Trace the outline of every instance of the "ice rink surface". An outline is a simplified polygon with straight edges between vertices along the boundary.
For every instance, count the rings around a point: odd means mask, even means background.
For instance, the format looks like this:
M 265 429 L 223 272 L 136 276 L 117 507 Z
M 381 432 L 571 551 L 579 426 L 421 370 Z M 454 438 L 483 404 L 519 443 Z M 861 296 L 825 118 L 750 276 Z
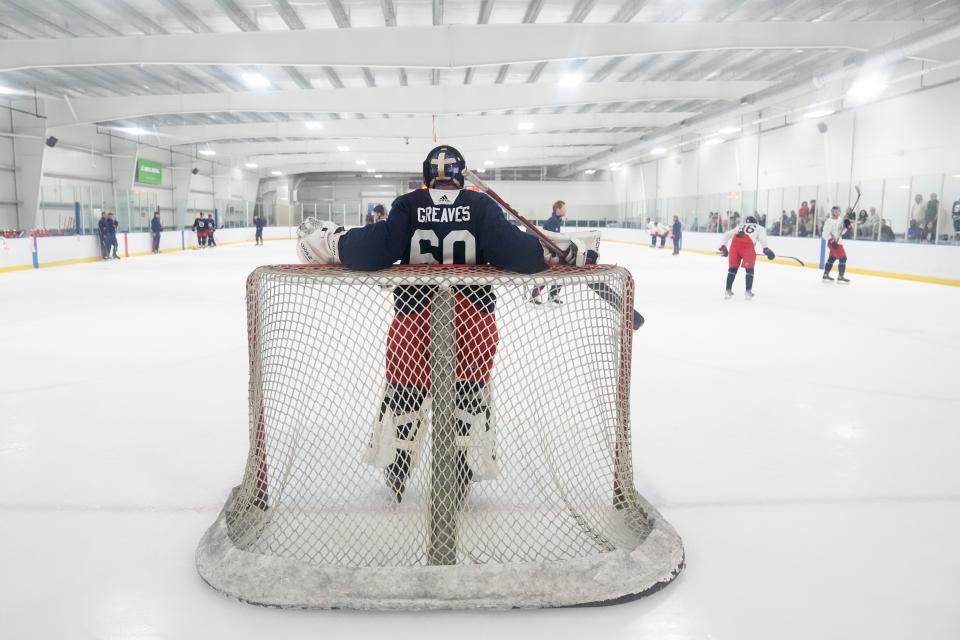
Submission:
M 0 275 L 0 638 L 95 638 L 104 640 L 318 638 L 632 638 L 730 640 L 889 638 L 957 639 L 960 633 L 960 289 L 853 275 L 850 287 L 821 284 L 817 270 L 758 263 L 755 301 L 744 301 L 742 271 L 732 300 L 722 300 L 725 262 L 719 258 L 605 242 L 601 259 L 630 267 L 637 282 L 637 307 L 647 318 L 634 343 L 632 414 L 638 486 L 684 537 L 688 566 L 679 579 L 658 594 L 630 604 L 595 609 L 407 614 L 275 610 L 227 600 L 202 582 L 193 567 L 196 544 L 241 476 L 247 449 L 247 368 L 244 278 L 258 264 L 293 262 L 293 242 L 279 241 L 260 247 L 248 245 Z

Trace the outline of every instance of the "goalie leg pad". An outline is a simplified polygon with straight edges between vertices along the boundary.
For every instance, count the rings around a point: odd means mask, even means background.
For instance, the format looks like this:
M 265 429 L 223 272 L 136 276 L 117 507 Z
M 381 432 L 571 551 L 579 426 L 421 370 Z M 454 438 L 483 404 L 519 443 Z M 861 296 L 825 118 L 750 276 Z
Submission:
M 496 453 L 496 431 L 493 413 L 493 398 L 491 386 L 483 383 L 457 380 L 456 406 L 457 434 L 455 441 L 462 458 L 466 480 L 486 480 L 498 478 L 499 470 Z
M 485 383 L 489 382 L 499 338 L 494 313 L 485 309 L 492 309 L 492 305 L 478 304 L 468 296 L 457 292 L 455 299 L 456 376 L 458 380 L 465 380 Z
M 386 378 L 388 383 L 395 385 L 405 385 L 430 388 L 431 373 L 429 357 L 430 341 L 430 308 L 426 307 L 412 313 L 395 315 L 388 332 L 386 354 Z
M 380 468 L 397 467 L 396 472 L 405 478 L 408 471 L 418 463 L 422 453 L 427 428 L 425 425 L 431 404 L 430 398 L 426 397 L 426 390 L 421 387 L 387 384 L 378 419 L 363 457 L 363 462 Z

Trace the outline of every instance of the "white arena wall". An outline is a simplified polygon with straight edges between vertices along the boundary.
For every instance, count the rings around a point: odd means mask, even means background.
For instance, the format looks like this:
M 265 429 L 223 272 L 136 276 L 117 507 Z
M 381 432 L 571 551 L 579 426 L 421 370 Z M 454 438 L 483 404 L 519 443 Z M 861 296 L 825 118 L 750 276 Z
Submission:
M 36 245 L 36 268 L 40 268 L 98 261 L 100 257 L 99 241 L 95 235 L 0 239 L 0 273 L 35 268 L 33 250 Z M 151 233 L 119 233 L 118 237 L 119 253 L 124 257 L 151 254 Z M 195 234 L 190 231 L 171 230 L 162 232 L 160 247 L 162 253 L 198 248 Z M 217 230 L 215 237 L 218 245 L 254 243 L 255 229 L 250 227 Z M 265 227 L 264 240 L 287 240 L 295 237 L 296 229 L 288 227 Z M 291 253 L 291 262 L 296 260 Z
M 851 272 L 960 286 L 960 247 L 953 246 L 859 241 L 846 241 Z M 99 244 L 95 236 L 42 237 L 36 239 L 38 268 L 96 261 L 99 257 Z M 0 272 L 33 269 L 33 238 L 0 240 Z M 809 266 L 819 266 L 821 240 L 812 238 L 770 237 L 770 246 L 779 255 L 787 255 L 799 258 Z M 721 233 L 684 232 L 682 243 L 684 250 L 710 254 L 715 253 L 721 242 Z M 642 230 L 605 227 L 600 230 L 604 241 L 634 244 L 641 251 L 649 244 L 649 236 Z M 151 246 L 150 233 L 120 233 L 118 239 L 121 255 L 135 256 L 149 254 Z M 173 252 L 197 247 L 195 235 L 189 231 L 173 230 L 162 233 L 161 252 Z M 253 243 L 254 228 L 232 228 L 216 231 L 217 244 Z M 268 227 L 264 229 L 265 240 L 294 239 L 296 230 L 289 227 Z

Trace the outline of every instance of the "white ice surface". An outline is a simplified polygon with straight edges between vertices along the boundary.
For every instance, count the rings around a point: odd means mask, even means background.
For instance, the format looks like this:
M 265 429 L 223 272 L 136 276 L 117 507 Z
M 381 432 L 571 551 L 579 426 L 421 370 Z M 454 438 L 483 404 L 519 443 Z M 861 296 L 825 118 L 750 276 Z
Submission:
M 193 566 L 195 546 L 241 475 L 247 447 L 247 388 L 244 277 L 257 264 L 293 261 L 293 243 L 275 241 L 262 248 L 248 245 L 0 275 L 0 638 L 130 639 L 399 638 L 632 638 L 736 640 L 863 638 L 960 638 L 960 335 L 960 289 L 857 276 L 849 287 L 821 285 L 816 271 L 760 263 L 754 302 L 743 301 L 741 272 L 734 301 L 721 300 L 725 267 L 721 259 L 614 244 L 603 245 L 603 258 L 632 268 L 647 325 L 636 334 L 632 405 L 638 486 L 684 537 L 688 567 L 678 580 L 661 592 L 639 602 L 600 609 L 512 612 L 403 614 L 283 611 L 250 606 L 226 599 L 202 583 Z

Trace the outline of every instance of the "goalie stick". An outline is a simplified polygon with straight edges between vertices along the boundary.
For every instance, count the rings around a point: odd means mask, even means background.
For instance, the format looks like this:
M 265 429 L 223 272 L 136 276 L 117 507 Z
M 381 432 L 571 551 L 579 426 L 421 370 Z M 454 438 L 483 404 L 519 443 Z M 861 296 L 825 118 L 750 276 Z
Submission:
M 483 192 L 490 197 L 539 238 L 540 242 L 559 256 L 564 263 L 571 257 L 570 253 L 573 249 L 573 245 L 564 252 L 555 242 L 550 239 L 538 228 L 530 222 L 487 185 L 470 169 L 465 169 L 463 174 L 466 178 Z M 591 283 L 587 286 L 603 300 L 619 311 L 623 311 L 623 302 L 621 296 L 604 283 Z M 645 321 L 642 315 L 634 309 L 632 316 L 633 329 L 637 330 L 643 325 Z

